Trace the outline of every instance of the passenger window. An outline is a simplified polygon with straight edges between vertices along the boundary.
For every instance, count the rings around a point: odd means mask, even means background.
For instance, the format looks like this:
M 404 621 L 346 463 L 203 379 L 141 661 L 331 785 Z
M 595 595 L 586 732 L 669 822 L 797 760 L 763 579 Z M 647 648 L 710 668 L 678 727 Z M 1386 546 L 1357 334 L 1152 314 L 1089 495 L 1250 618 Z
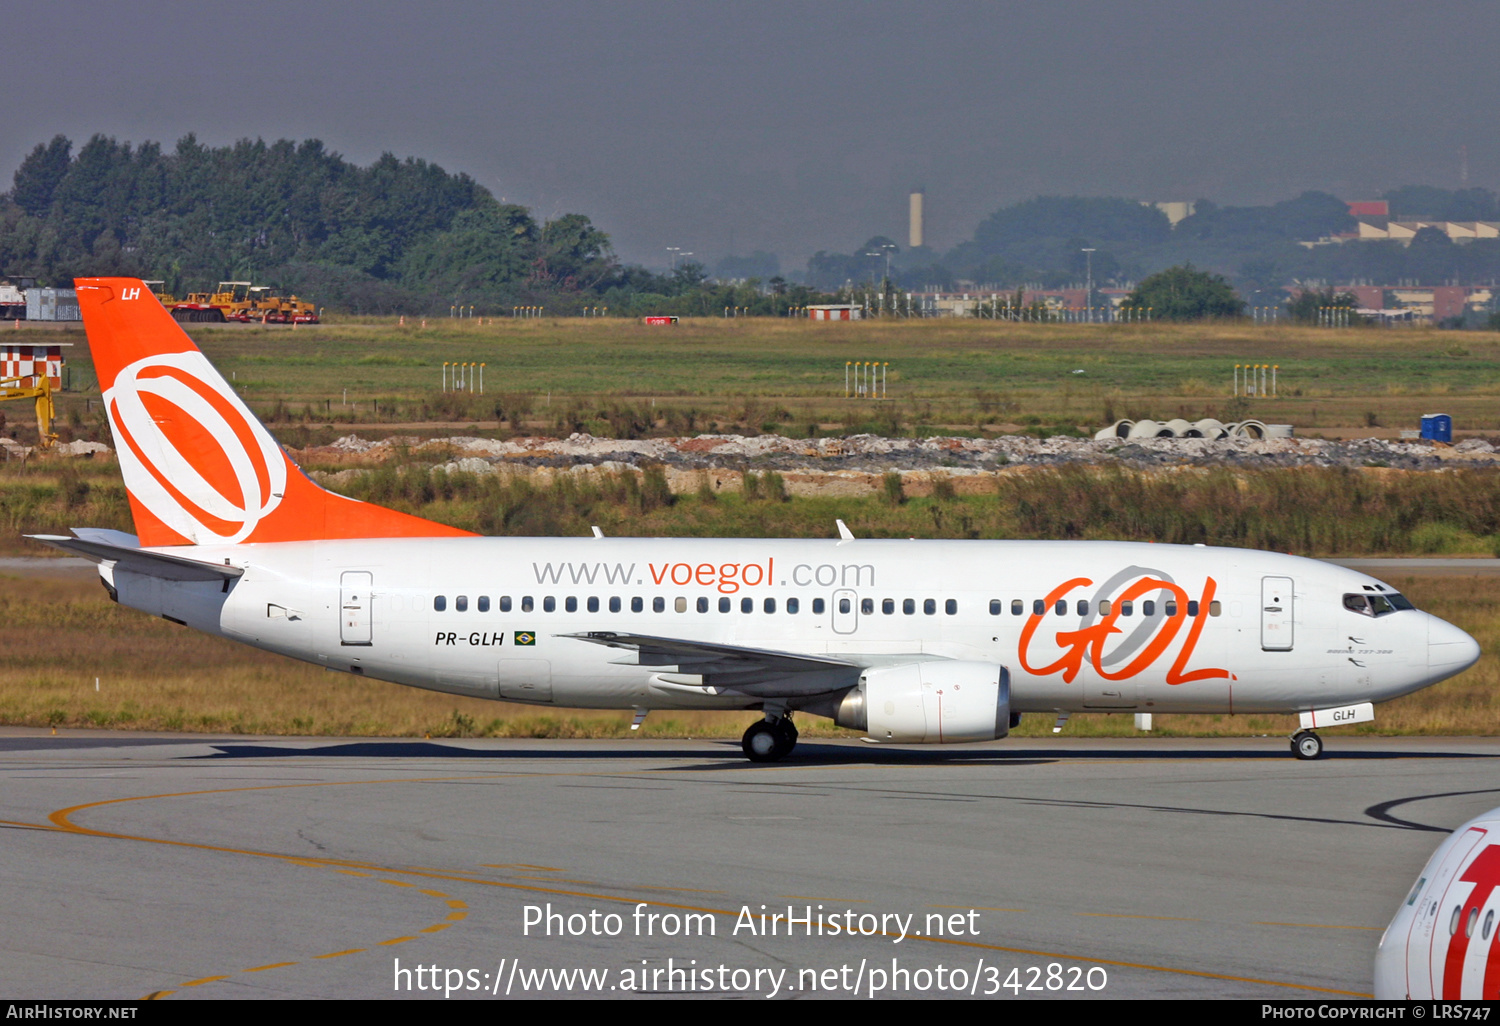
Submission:
M 812 613 L 816 615 L 820 615 L 824 613 L 826 607 L 824 599 L 820 598 L 815 598 L 812 602 Z
M 1065 616 L 1067 613 L 1067 601 L 1060 599 L 1056 601 L 1054 608 L 1055 613 L 1060 616 Z
M 685 597 L 678 596 L 674 602 L 674 610 L 678 613 L 683 613 L 687 611 L 687 601 Z
M 709 610 L 709 600 L 705 597 L 698 597 L 696 604 L 696 608 L 699 613 L 707 613 Z
M 1167 600 L 1164 604 L 1164 613 L 1169 617 L 1175 617 L 1178 613 L 1178 606 L 1175 600 Z
M 732 603 L 730 599 L 726 597 L 721 597 L 718 602 L 718 611 L 721 613 L 729 613 L 732 609 Z
M 1110 600 L 1101 600 L 1098 604 L 1098 612 L 1100 616 L 1109 616 L 1111 611 L 1111 604 Z
M 577 611 L 578 607 L 577 597 L 572 596 L 567 596 L 564 603 L 566 613 L 573 613 Z
M 587 600 L 587 608 L 589 613 L 597 613 L 600 608 L 600 603 L 598 597 L 590 596 Z
M 1016 599 L 1011 602 L 1011 614 L 1017 616 L 1022 615 L 1024 611 L 1024 604 L 1022 600 Z
M 796 598 L 790 598 L 786 600 L 786 612 L 789 614 L 797 614 L 800 609 L 800 601 Z
M 925 615 L 934 615 L 936 612 L 936 601 L 930 598 L 923 601 L 923 611 Z
M 861 599 L 861 613 L 864 615 L 872 615 L 874 612 L 874 600 L 869 598 Z
M 1199 604 L 1197 600 L 1190 600 L 1188 603 L 1188 613 L 1189 617 L 1197 617 L 1199 614 Z
M 455 612 L 462 612 L 467 611 L 468 605 L 468 597 L 464 595 L 460 595 L 455 597 Z
M 1149 617 L 1155 615 L 1155 600 L 1144 600 L 1142 603 L 1142 614 Z
M 446 596 L 438 595 L 434 599 L 434 610 L 440 612 L 446 611 Z
M 1087 600 L 1079 600 L 1076 605 L 1077 614 L 1081 617 L 1088 616 L 1089 604 Z
M 556 599 L 552 596 L 546 596 L 543 600 L 543 611 L 549 613 L 554 612 L 556 608 Z
M 1209 612 L 1211 617 L 1217 617 L 1221 616 L 1222 608 L 1221 602 L 1218 600 L 1214 600 L 1210 602 Z
M 652 603 L 652 609 L 654 613 L 663 613 L 665 610 L 665 598 L 658 596 L 653 598 Z
M 848 615 L 852 609 L 852 604 L 850 600 L 846 598 L 841 598 L 838 602 L 838 610 L 840 614 Z
M 777 603 L 775 598 L 766 598 L 763 603 L 763 611 L 767 614 L 774 614 L 776 611 Z
M 511 596 L 501 596 L 499 600 L 499 611 L 503 613 L 509 613 L 512 609 L 512 603 Z M 528 601 L 528 609 L 529 607 L 529 599 Z
M 1133 615 L 1133 602 L 1129 601 L 1120 601 L 1120 615 L 1124 617 L 1128 617 Z
M 949 599 L 945 603 L 945 615 L 956 615 L 958 608 L 957 600 Z
M 746 614 L 753 613 L 754 609 L 754 602 L 752 598 L 747 597 L 741 599 L 741 612 Z
M 882 613 L 886 615 L 892 615 L 895 611 L 895 603 L 893 599 L 889 598 L 882 600 Z
M 1001 615 L 1003 609 L 1003 605 L 1001 601 L 996 599 L 990 601 L 989 606 L 990 615 L 995 616 Z
M 523 596 L 521 603 L 521 611 L 529 613 L 533 611 L 533 596 Z
M 903 600 L 902 607 L 902 611 L 904 615 L 913 615 L 916 610 L 915 600 L 908 598 Z
M 490 600 L 489 596 L 479 596 L 477 603 L 477 608 L 479 612 L 488 612 L 490 608 Z
M 1482 930 L 1481 939 L 1485 941 L 1489 939 L 1494 922 L 1496 912 L 1492 909 L 1486 913 Z
M 1041 599 L 1037 599 L 1033 601 L 1033 615 L 1044 615 L 1046 610 L 1045 601 Z
M 619 613 L 622 609 L 622 603 L 620 597 L 611 597 L 608 602 L 608 608 L 611 613 Z
M 632 613 L 641 613 L 644 609 L 644 601 L 642 597 L 632 597 L 630 609 Z M 660 598 L 655 601 L 660 602 Z M 661 610 L 657 609 L 658 613 Z

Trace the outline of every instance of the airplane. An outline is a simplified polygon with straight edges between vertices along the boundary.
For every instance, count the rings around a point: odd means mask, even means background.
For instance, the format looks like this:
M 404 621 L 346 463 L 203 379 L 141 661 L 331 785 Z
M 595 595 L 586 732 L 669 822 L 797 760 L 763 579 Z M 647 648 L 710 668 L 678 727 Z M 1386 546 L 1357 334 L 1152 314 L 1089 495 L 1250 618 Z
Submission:
M 1494 1000 L 1500 997 L 1500 932 L 1496 921 L 1500 911 L 1500 811 L 1498 807 L 1462 825 L 1439 844 L 1382 936 L 1374 965 L 1375 999 L 1416 1000 Z
M 35 539 L 92 559 L 112 599 L 149 614 L 338 671 L 448 693 L 539 705 L 634 710 L 636 727 L 649 710 L 757 710 L 763 715 L 741 738 L 745 756 L 760 763 L 784 758 L 797 743 L 796 713 L 826 717 L 879 743 L 953 743 L 1003 739 L 1026 712 L 1056 716 L 1055 733 L 1073 713 L 1300 713 L 1291 752 L 1304 760 L 1324 753 L 1318 729 L 1371 721 L 1375 704 L 1452 677 L 1479 659 L 1476 641 L 1372 577 L 1320 561 L 1254 550 L 1116 542 L 857 539 L 840 520 L 837 540 L 605 538 L 489 538 L 329 492 L 306 477 L 152 294 L 135 278 L 86 278 L 75 283 L 137 533 L 90 528 Z

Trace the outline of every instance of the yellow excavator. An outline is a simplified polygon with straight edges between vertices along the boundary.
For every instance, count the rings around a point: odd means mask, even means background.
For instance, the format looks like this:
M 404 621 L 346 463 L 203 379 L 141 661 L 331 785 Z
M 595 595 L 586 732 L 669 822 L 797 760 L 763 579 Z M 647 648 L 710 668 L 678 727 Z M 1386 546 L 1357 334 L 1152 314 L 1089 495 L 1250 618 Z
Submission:
M 49 376 L 43 374 L 35 376 L 0 379 L 0 401 L 34 398 L 39 439 L 39 449 L 50 449 L 57 437 L 52 430 L 55 413 Z

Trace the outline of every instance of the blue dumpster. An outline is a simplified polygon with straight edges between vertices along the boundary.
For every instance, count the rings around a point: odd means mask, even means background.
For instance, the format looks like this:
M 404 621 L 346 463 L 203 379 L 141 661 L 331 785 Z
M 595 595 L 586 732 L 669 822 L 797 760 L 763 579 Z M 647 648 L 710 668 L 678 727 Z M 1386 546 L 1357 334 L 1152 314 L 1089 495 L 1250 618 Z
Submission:
M 1432 414 L 1421 417 L 1421 437 L 1428 440 L 1446 442 L 1452 442 L 1452 419 L 1450 415 L 1442 414 Z

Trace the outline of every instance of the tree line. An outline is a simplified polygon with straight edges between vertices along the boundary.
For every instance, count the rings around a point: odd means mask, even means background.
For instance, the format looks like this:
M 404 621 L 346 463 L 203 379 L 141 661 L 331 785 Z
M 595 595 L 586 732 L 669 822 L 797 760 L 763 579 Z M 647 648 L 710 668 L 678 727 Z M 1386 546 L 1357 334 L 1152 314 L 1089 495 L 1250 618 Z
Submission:
M 164 291 L 180 296 L 228 280 L 249 280 L 299 294 L 328 307 L 356 313 L 445 313 L 454 305 L 502 314 L 517 306 L 539 306 L 562 313 L 609 306 L 611 313 L 719 314 L 725 306 L 769 314 L 822 299 L 821 293 L 774 278 L 778 287 L 763 289 L 710 282 L 700 265 L 688 263 L 664 275 L 619 262 L 606 234 L 577 212 L 539 221 L 523 206 L 501 202 L 471 178 L 419 159 L 383 155 L 368 167 L 357 166 L 313 140 L 246 141 L 210 148 L 188 134 L 169 151 L 152 142 L 136 146 L 97 134 L 77 149 L 61 134 L 29 152 L 0 201 L 0 275 L 35 277 L 46 285 L 67 286 L 78 276 L 123 275 L 162 280 Z

